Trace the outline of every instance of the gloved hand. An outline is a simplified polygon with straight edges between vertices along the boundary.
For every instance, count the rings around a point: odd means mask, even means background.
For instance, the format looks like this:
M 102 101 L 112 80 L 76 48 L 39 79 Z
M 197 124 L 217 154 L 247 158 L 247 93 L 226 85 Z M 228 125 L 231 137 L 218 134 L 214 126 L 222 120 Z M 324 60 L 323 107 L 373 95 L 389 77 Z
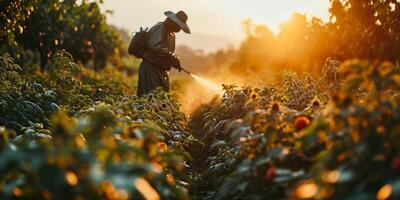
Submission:
M 172 67 L 173 67 L 179 71 L 180 73 L 182 69 L 179 57 L 175 55 L 172 54 Z

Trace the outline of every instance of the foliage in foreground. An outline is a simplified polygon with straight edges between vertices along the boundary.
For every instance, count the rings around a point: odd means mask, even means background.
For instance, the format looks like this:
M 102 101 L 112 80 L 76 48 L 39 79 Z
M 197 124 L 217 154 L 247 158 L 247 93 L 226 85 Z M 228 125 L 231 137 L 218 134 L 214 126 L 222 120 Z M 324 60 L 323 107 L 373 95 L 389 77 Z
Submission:
M 170 94 L 157 91 L 142 98 L 134 96 L 123 75 L 116 71 L 94 72 L 80 68 L 65 51 L 53 55 L 52 61 L 43 72 L 34 71 L 35 76 L 14 63 L 9 55 L 0 56 L 0 149 L 0 196 L 5 199 L 216 199 L 397 199 L 400 194 L 400 146 L 399 142 L 400 100 L 398 93 L 400 85 L 400 68 L 389 63 L 369 63 L 361 61 L 349 61 L 342 64 L 328 59 L 320 79 L 309 76 L 302 78 L 295 74 L 285 74 L 279 84 L 259 88 L 226 86 L 223 97 L 201 107 L 188 122 L 185 115 L 179 112 L 179 105 Z
M 95 73 L 82 69 L 74 63 L 68 53 L 60 52 L 53 57 L 53 63 L 48 67 L 49 71 L 38 73 L 33 77 L 25 75 L 19 66 L 13 63 L 13 59 L 7 55 L 1 56 L 1 82 L 0 99 L 2 104 L 1 111 L 1 136 L 0 169 L 1 185 L 0 196 L 4 199 L 72 199 L 76 198 L 93 199 L 126 199 L 130 198 L 161 199 L 188 199 L 184 160 L 191 160 L 191 155 L 181 150 L 188 147 L 188 133 L 185 127 L 186 117 L 178 111 L 179 106 L 168 93 L 158 92 L 143 98 L 129 95 L 130 91 L 118 77 L 118 72 L 111 73 L 113 79 L 109 79 L 99 73 Z

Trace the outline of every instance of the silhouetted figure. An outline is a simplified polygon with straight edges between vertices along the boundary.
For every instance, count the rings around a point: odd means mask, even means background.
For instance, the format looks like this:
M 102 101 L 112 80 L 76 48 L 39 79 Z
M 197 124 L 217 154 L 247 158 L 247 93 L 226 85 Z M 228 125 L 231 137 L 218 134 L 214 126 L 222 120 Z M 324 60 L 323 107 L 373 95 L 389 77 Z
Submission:
M 160 22 L 155 25 L 149 30 L 148 39 L 148 44 L 147 49 L 143 56 L 143 60 L 139 68 L 138 92 L 138 96 L 142 96 L 161 86 L 164 91 L 169 91 L 169 82 L 168 71 L 173 67 L 181 71 L 181 66 L 179 58 L 173 54 L 175 50 L 175 34 L 181 30 L 182 30 L 186 33 L 190 34 L 190 30 L 187 24 L 186 24 L 188 17 L 183 11 L 180 11 L 176 14 L 170 11 L 164 13 L 167 17 L 164 22 Z

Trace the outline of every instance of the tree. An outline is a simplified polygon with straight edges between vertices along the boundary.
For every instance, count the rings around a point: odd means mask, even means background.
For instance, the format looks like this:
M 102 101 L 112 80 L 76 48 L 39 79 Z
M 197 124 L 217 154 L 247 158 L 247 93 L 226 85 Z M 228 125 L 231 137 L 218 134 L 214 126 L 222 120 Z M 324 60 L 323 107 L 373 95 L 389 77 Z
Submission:
M 57 0 L 34 0 L 30 1 L 18 0 L 14 1 L 10 0 L 4 0 L 1 5 L 1 14 L 6 16 L 0 23 L 5 27 L 1 31 L 0 37 L 2 53 L 8 52 L 17 57 L 24 52 L 20 49 L 30 50 L 36 52 L 40 55 L 40 63 L 43 69 L 52 54 L 57 51 L 63 49 L 70 52 L 76 60 L 84 64 L 88 63 L 92 59 L 95 64 L 95 68 L 102 68 L 105 64 L 108 57 L 114 53 L 115 49 L 119 47 L 122 43 L 117 31 L 112 27 L 106 23 L 106 17 L 100 10 L 98 5 L 102 1 L 87 3 L 86 1 L 68 0 L 61 1 Z
M 244 32 L 246 33 L 247 37 L 245 41 L 243 41 L 237 53 L 237 57 L 233 63 L 232 68 L 231 66 L 233 72 L 238 74 L 243 73 L 250 75 L 261 71 L 266 68 L 270 62 L 272 54 L 271 54 L 275 40 L 274 36 L 271 30 L 267 26 L 259 25 L 254 24 L 251 20 L 247 20 L 242 23 Z
M 367 59 L 382 59 L 394 61 L 398 59 L 400 54 L 400 2 L 393 0 L 330 0 L 331 4 L 330 10 L 332 25 L 330 31 L 334 32 L 336 36 L 335 42 L 338 46 L 336 54 L 340 59 L 346 59 L 356 57 Z
M 322 66 L 325 59 L 331 55 L 331 44 L 329 43 L 330 37 L 325 24 L 320 20 L 314 17 L 309 18 L 306 16 L 295 12 L 287 21 L 281 24 L 279 32 L 275 34 L 266 26 L 253 24 L 250 19 L 243 22 L 243 29 L 247 36 L 246 40 L 240 46 L 237 57 L 232 66 L 233 71 L 239 73 L 248 72 L 248 75 L 256 75 L 262 72 L 269 73 L 273 71 L 278 71 L 283 68 L 298 71 L 320 70 L 315 66 Z

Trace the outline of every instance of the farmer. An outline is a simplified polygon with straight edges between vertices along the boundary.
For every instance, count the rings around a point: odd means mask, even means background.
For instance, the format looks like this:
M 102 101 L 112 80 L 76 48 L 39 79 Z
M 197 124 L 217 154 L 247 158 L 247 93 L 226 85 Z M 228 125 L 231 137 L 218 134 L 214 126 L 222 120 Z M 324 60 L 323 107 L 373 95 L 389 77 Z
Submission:
M 175 34 L 182 30 L 186 33 L 190 34 L 190 30 L 187 24 L 186 24 L 188 17 L 184 11 L 180 11 L 176 14 L 170 11 L 163 13 L 168 17 L 162 22 L 160 22 L 153 26 L 149 31 L 147 49 L 143 56 L 143 60 L 139 68 L 138 93 L 138 97 L 148 93 L 161 86 L 164 91 L 169 91 L 169 82 L 168 71 L 173 67 L 181 71 L 181 66 L 179 58 L 173 54 L 175 50 Z

